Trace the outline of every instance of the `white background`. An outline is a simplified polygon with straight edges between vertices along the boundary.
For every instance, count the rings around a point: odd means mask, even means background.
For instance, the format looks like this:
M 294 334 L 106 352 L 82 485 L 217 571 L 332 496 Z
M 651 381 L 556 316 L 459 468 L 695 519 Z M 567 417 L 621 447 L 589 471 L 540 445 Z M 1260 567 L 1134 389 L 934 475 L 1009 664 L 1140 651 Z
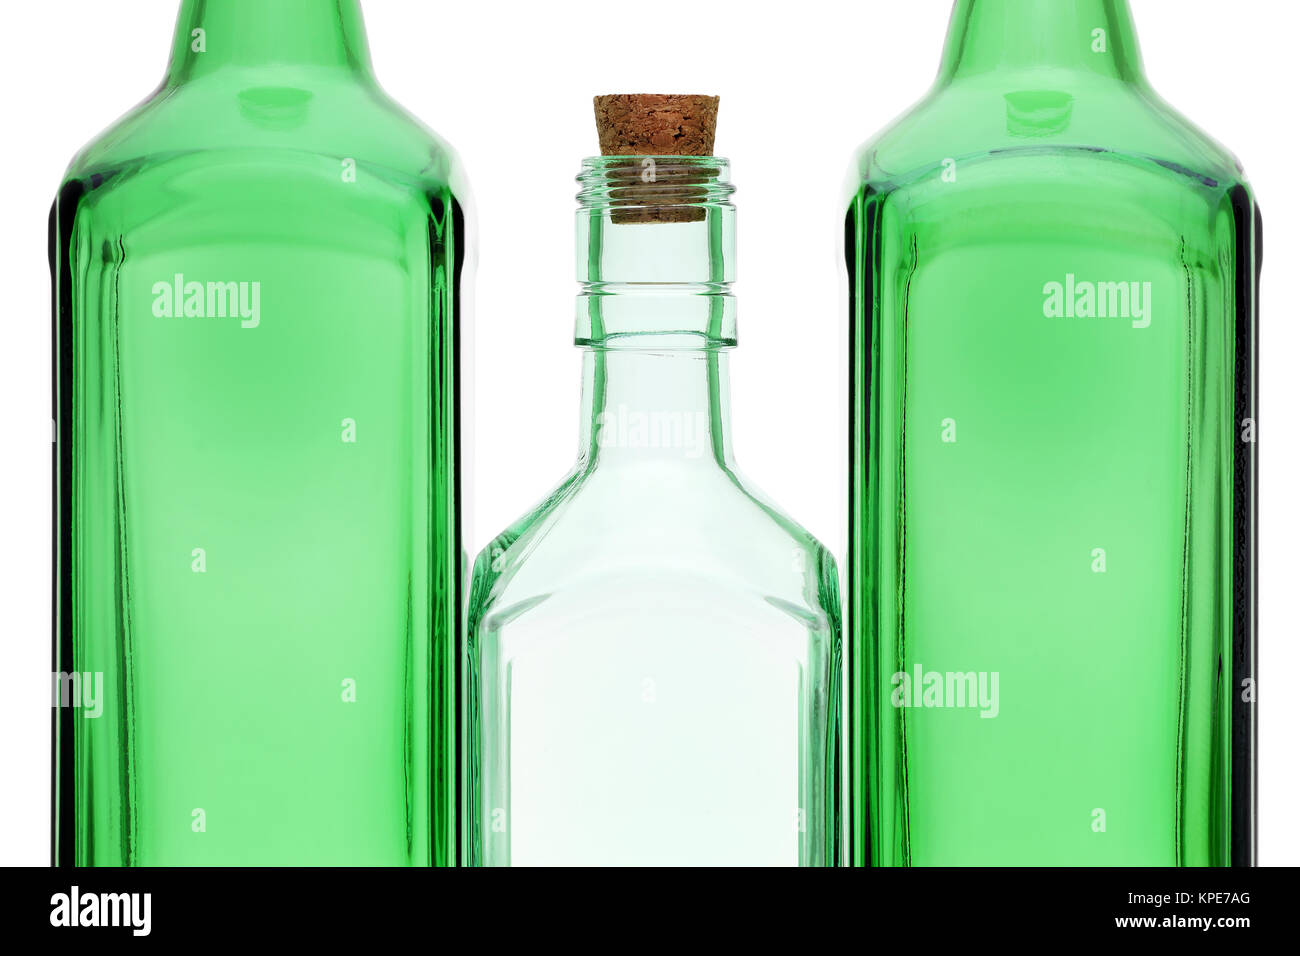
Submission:
M 480 237 L 476 316 L 476 462 L 472 517 L 476 549 L 534 503 L 566 471 L 576 452 L 579 355 L 572 345 L 574 177 L 582 157 L 597 151 L 590 101 L 595 93 L 657 91 L 721 94 L 718 152 L 733 159 L 740 211 L 740 347 L 732 360 L 735 444 L 742 469 L 842 557 L 845 462 L 839 257 L 842 232 L 841 184 L 853 149 L 925 93 L 937 68 L 950 5 L 946 0 L 651 3 L 364 0 L 377 75 L 390 93 L 458 148 L 474 187 Z M 0 56 L 4 92 L 2 171 L 3 410 L 3 542 L 0 546 L 0 865 L 48 863 L 50 596 L 50 359 L 46 216 L 62 171 L 77 149 L 155 87 L 165 67 L 177 5 L 175 0 L 50 0 L 6 4 Z M 1300 863 L 1300 778 L 1295 754 L 1300 699 L 1290 682 L 1300 666 L 1294 618 L 1297 460 L 1290 433 L 1299 381 L 1294 300 L 1285 292 L 1296 266 L 1300 206 L 1295 143 L 1297 4 L 1272 0 L 1132 0 L 1149 76 L 1165 97 L 1243 158 L 1265 213 L 1261 431 L 1261 861 L 1271 865 Z

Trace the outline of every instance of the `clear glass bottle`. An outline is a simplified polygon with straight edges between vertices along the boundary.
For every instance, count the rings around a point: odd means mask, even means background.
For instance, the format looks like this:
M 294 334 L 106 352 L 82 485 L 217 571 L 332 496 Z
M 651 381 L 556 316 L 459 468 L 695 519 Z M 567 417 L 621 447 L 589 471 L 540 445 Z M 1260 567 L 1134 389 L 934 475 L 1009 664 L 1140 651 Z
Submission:
M 455 648 L 460 616 L 463 533 L 459 513 L 461 315 L 468 245 L 463 185 L 451 151 L 386 97 L 372 76 L 358 0 L 187 0 L 182 4 L 170 68 L 160 89 L 75 157 L 52 211 L 57 452 L 55 668 L 66 705 L 72 678 L 102 690 L 96 707 L 59 706 L 56 712 L 55 861 L 79 865 L 270 864 L 427 864 L 453 861 Z
M 921 103 L 859 152 L 847 218 L 852 336 L 852 505 L 849 586 L 852 859 L 873 864 L 1224 865 L 1253 861 L 1256 337 L 1260 215 L 1237 161 L 1157 97 L 1144 77 L 1128 4 L 1120 0 L 958 0 L 937 84 Z
M 545 501 L 484 548 L 474 567 L 468 630 L 469 859 L 474 865 L 834 864 L 838 853 L 837 787 L 840 644 L 837 571 L 825 548 L 759 495 L 735 470 L 729 433 L 727 351 L 735 345 L 733 189 L 726 160 L 709 157 L 606 157 L 586 160 L 580 178 L 577 344 L 585 349 L 581 440 L 577 464 Z

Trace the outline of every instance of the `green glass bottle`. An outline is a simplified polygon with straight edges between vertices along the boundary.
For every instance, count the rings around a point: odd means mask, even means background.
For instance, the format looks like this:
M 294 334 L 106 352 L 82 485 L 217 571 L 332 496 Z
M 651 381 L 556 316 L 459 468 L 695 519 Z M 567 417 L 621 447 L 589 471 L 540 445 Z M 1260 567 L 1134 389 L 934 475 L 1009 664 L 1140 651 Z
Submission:
M 55 293 L 56 469 L 55 660 L 57 700 L 53 843 L 56 863 L 84 865 L 269 864 L 424 865 L 454 861 L 454 653 L 460 616 L 463 533 L 459 516 L 461 309 L 467 250 L 464 188 L 451 151 L 385 96 L 372 76 L 358 0 L 184 0 L 167 77 L 158 91 L 80 153 L 70 167 L 51 214 L 51 259 Z M 94 707 L 76 706 L 77 688 L 101 688 Z
M 1256 330 L 1261 220 L 1238 163 L 1160 99 L 1144 78 L 1130 12 L 1124 0 L 958 0 L 937 84 L 920 104 L 859 152 L 846 222 L 851 308 L 851 521 L 849 580 L 852 859 L 879 865 L 1227 865 L 1253 862 Z
M 583 163 L 578 221 L 579 296 L 576 340 L 584 353 L 582 426 L 578 463 L 544 502 L 485 547 L 474 565 L 468 626 L 468 857 L 474 865 L 833 865 L 838 857 L 839 593 L 836 566 L 827 550 L 762 497 L 736 472 L 729 433 L 728 352 L 736 343 L 734 279 L 735 211 L 727 161 L 710 156 L 712 136 L 696 155 L 599 157 Z M 650 115 L 678 115 L 675 97 L 641 96 L 624 98 Z M 626 138 L 631 153 L 667 140 Z

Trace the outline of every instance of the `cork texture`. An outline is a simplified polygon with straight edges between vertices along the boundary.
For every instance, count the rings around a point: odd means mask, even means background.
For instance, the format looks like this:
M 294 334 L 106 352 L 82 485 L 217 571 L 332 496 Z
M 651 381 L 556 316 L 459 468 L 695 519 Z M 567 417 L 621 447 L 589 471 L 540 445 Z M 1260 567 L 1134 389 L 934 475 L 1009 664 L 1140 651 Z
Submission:
M 693 94 L 612 94 L 594 97 L 593 103 L 601 152 L 604 156 L 703 157 L 713 156 L 719 97 Z M 608 175 L 618 185 L 612 192 L 614 204 L 628 207 L 614 209 L 611 220 L 616 224 L 697 222 L 705 219 L 705 209 L 695 204 L 702 199 L 709 172 L 670 163 L 658 163 L 651 171 L 630 161 L 627 169 L 613 168 Z
M 601 155 L 713 156 L 719 97 L 691 94 L 613 94 L 594 97 L 594 104 Z

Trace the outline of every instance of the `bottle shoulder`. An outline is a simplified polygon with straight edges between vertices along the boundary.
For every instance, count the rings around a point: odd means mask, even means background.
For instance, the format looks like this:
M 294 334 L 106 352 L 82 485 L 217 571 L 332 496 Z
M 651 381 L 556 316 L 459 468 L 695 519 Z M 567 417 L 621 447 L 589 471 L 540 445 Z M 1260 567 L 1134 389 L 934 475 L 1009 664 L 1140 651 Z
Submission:
M 397 104 L 377 84 L 348 80 L 318 81 L 300 86 L 273 85 L 273 73 L 263 78 L 214 75 L 173 87 L 163 86 L 89 142 L 71 160 L 62 183 L 110 176 L 124 169 L 140 168 L 168 157 L 207 154 L 219 163 L 221 156 L 312 154 L 373 165 L 428 192 L 448 191 L 463 204 L 469 202 L 469 190 L 458 157 L 450 145 Z
M 1056 90 L 1046 77 L 1005 78 L 991 77 L 938 87 L 895 122 L 862 145 L 854 154 L 845 187 L 846 202 L 866 188 L 891 189 L 973 161 L 1047 153 L 1117 154 L 1158 167 L 1175 170 L 1192 179 L 1219 186 L 1248 188 L 1242 165 L 1232 153 L 1192 123 L 1145 84 L 1106 82 L 1074 90 L 1062 82 Z
M 742 600 L 785 602 L 815 616 L 838 616 L 838 574 L 833 556 L 815 537 L 788 518 L 734 471 L 717 469 L 675 482 L 668 467 L 659 472 L 638 468 L 639 472 L 587 470 L 580 465 L 539 505 L 486 546 L 476 559 L 471 590 L 471 621 L 479 620 L 504 608 L 526 607 L 561 592 L 638 593 L 657 586 L 668 595 L 688 590 L 733 595 Z

